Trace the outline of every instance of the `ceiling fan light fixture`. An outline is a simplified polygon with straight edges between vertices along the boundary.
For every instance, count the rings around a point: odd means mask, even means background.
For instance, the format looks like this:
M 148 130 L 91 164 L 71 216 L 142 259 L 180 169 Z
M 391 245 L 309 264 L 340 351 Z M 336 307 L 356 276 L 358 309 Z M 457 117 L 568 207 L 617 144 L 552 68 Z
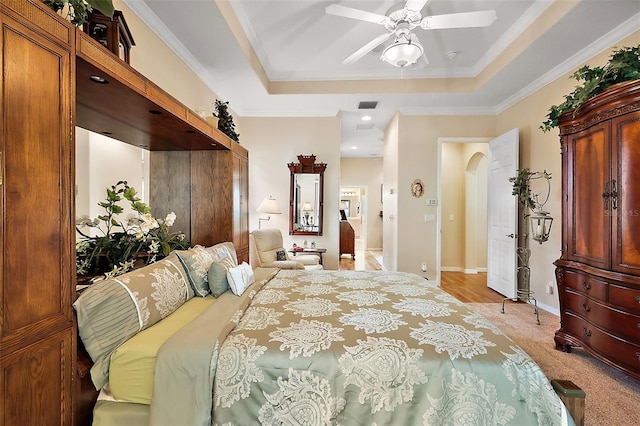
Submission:
M 388 63 L 397 67 L 404 67 L 416 63 L 419 58 L 424 52 L 423 47 L 412 34 L 400 34 L 391 45 L 384 49 L 381 59 Z

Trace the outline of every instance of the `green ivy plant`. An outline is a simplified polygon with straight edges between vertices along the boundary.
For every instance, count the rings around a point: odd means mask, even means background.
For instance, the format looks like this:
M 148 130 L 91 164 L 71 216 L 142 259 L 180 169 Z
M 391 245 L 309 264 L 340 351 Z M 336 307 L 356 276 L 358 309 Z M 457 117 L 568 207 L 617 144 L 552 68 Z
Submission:
M 522 206 L 533 211 L 540 210 L 548 200 L 548 193 L 545 200 L 541 201 L 538 199 L 539 195 L 531 191 L 530 184 L 531 180 L 539 179 L 543 178 L 549 181 L 552 175 L 545 170 L 542 172 L 531 172 L 529 168 L 524 168 L 517 171 L 517 175 L 508 179 L 512 184 L 512 195 L 516 196 Z
M 565 101 L 561 104 L 551 106 L 547 118 L 540 127 L 545 133 L 559 126 L 559 117 L 564 113 L 578 108 L 589 99 L 604 91 L 611 86 L 622 82 L 640 79 L 640 45 L 633 47 L 625 47 L 614 50 L 609 60 L 605 66 L 592 68 L 586 64 L 570 76 L 582 84 L 576 87 L 572 93 L 564 96 Z
M 107 16 L 112 17 L 114 12 L 114 7 L 111 0 L 40 0 L 55 12 L 59 13 L 68 5 L 67 19 L 75 26 L 82 26 L 87 21 L 89 13 L 90 13 L 95 9 Z

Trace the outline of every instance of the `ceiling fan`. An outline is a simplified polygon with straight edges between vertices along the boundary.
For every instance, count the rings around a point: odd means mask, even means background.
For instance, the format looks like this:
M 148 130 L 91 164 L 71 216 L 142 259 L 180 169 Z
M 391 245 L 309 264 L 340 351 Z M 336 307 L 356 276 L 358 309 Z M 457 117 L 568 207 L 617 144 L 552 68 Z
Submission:
M 408 0 L 404 6 L 397 10 L 393 10 L 387 15 L 383 15 L 335 4 L 330 5 L 324 10 L 329 14 L 383 25 L 388 32 L 380 35 L 366 44 L 344 60 L 343 64 L 350 64 L 355 62 L 390 38 L 395 34 L 395 41 L 383 51 L 381 59 L 395 66 L 404 67 L 415 63 L 424 54 L 424 50 L 417 37 L 412 30 L 418 27 L 425 30 L 456 28 L 484 27 L 491 25 L 496 18 L 495 10 L 490 10 L 427 16 L 422 16 L 421 11 L 429 0 Z

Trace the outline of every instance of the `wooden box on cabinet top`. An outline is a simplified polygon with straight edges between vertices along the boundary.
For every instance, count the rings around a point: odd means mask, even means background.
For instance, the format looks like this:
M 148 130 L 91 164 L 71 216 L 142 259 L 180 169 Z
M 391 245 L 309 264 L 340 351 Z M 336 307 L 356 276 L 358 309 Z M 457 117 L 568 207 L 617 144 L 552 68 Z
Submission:
M 640 80 L 616 86 L 592 99 L 575 114 L 567 113 L 561 117 L 560 126 L 562 153 L 562 180 L 563 204 L 562 257 L 556 262 L 561 314 L 561 327 L 554 337 L 558 348 L 570 351 L 572 346 L 581 346 L 600 359 L 640 379 Z

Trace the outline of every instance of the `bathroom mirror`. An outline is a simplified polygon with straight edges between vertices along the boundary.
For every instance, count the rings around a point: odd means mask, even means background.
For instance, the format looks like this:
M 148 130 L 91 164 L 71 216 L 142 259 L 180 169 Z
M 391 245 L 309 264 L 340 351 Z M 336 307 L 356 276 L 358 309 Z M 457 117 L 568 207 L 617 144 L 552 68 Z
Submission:
M 290 224 L 289 235 L 322 235 L 323 225 L 323 190 L 324 172 L 326 168 L 326 163 L 315 163 L 315 155 L 306 156 L 304 155 L 298 155 L 298 163 L 288 163 L 290 174 Z

